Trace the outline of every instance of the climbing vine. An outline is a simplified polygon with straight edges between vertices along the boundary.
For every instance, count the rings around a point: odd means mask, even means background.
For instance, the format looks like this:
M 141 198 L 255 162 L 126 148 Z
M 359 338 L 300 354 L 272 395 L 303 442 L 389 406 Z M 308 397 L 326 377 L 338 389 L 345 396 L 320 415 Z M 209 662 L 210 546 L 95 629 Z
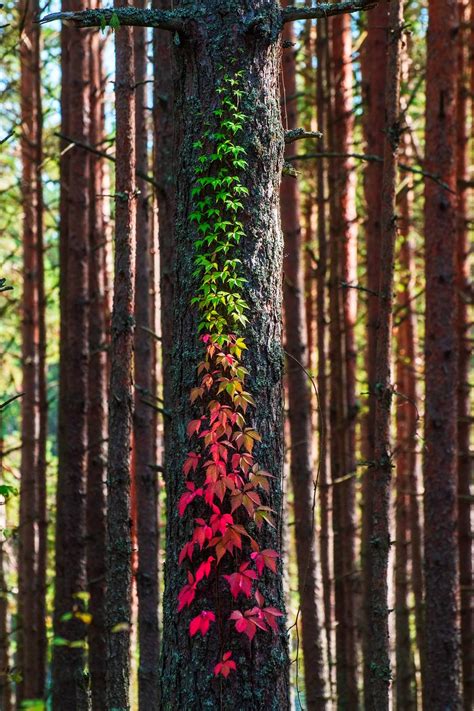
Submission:
M 248 191 L 239 177 L 247 169 L 246 152 L 238 141 L 247 117 L 240 108 L 242 96 L 242 72 L 237 71 L 231 75 L 224 75 L 217 86 L 218 102 L 201 140 L 194 142 L 194 148 L 200 152 L 195 169 L 195 184 L 192 190 L 194 209 L 189 218 L 197 230 L 193 275 L 199 283 L 192 305 L 197 305 L 200 317 L 198 331 L 204 354 L 197 367 L 197 384 L 190 392 L 190 400 L 200 414 L 186 425 L 192 448 L 187 455 L 183 468 L 186 489 L 179 500 L 179 516 L 190 515 L 191 508 L 198 505 L 201 515 L 193 519 L 194 527 L 191 537 L 180 552 L 179 563 L 187 568 L 187 582 L 178 594 L 178 612 L 190 606 L 204 593 L 210 593 L 211 579 L 224 580 L 235 607 L 227 620 L 221 620 L 216 610 L 203 610 L 190 620 L 189 636 L 206 635 L 214 625 L 219 626 L 221 657 L 214 669 L 214 675 L 227 677 L 236 667 L 222 628 L 230 629 L 253 640 L 256 633 L 277 631 L 281 611 L 267 604 L 257 585 L 265 569 L 276 574 L 278 554 L 275 550 L 261 548 L 256 538 L 264 525 L 274 526 L 273 511 L 265 502 L 269 494 L 272 475 L 259 466 L 254 450 L 262 436 L 251 426 L 251 412 L 255 405 L 254 397 L 246 389 L 247 370 L 241 362 L 247 347 L 242 332 L 248 321 L 248 306 L 241 294 L 246 281 L 242 274 L 242 263 L 234 252 L 246 234 L 240 217 Z

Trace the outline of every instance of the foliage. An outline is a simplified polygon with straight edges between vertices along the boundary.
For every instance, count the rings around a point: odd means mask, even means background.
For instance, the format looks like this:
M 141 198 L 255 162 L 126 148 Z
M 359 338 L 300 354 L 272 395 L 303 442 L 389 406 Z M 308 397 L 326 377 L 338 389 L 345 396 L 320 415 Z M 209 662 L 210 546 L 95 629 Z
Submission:
M 196 205 L 189 219 L 197 230 L 194 277 L 200 281 L 192 303 L 198 306 L 200 317 L 198 329 L 205 354 L 197 367 L 198 383 L 190 392 L 191 403 L 199 408 L 200 415 L 188 423 L 187 434 L 193 445 L 183 464 L 185 488 L 178 505 L 179 516 L 190 515 L 189 510 L 199 502 L 203 516 L 194 518 L 194 531 L 180 553 L 179 563 L 187 566 L 187 582 L 178 595 L 178 612 L 196 603 L 202 591 L 211 589 L 211 580 L 225 580 L 233 601 L 241 608 L 254 599 L 249 609 L 234 609 L 227 621 L 220 618 L 218 600 L 215 611 L 204 610 L 190 621 L 190 635 L 205 635 L 214 623 L 218 624 L 220 645 L 228 647 L 228 635 L 234 630 L 252 640 L 258 629 L 266 632 L 278 630 L 277 619 L 283 615 L 277 608 L 267 606 L 257 585 L 266 568 L 276 574 L 278 554 L 273 550 L 259 548 L 258 534 L 264 524 L 273 526 L 272 509 L 264 502 L 270 491 L 271 474 L 260 468 L 253 450 L 261 437 L 249 422 L 249 411 L 256 406 L 254 399 L 246 387 L 247 370 L 240 361 L 247 346 L 239 332 L 247 323 L 248 306 L 240 293 L 247 280 L 240 274 L 241 262 L 234 254 L 245 233 L 240 215 L 244 209 L 243 201 L 249 192 L 238 175 L 246 169 L 245 150 L 238 142 L 246 117 L 239 107 L 242 94 L 240 71 L 230 76 L 225 74 L 217 88 L 218 104 L 214 111 L 216 128 L 208 126 L 202 139 L 193 145 L 200 152 L 195 170 L 196 180 L 191 193 Z M 222 660 L 214 667 L 214 674 L 226 677 L 237 667 L 229 652 L 222 648 Z M 222 561 L 228 567 L 231 559 L 235 570 L 227 575 L 222 572 Z

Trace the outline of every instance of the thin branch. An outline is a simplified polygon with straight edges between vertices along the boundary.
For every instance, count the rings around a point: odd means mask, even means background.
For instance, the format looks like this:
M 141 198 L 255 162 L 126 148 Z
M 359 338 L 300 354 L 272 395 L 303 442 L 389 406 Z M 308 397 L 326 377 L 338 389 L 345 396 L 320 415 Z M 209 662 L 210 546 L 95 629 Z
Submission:
M 134 26 L 159 28 L 175 32 L 183 32 L 186 18 L 190 16 L 188 12 L 181 10 L 167 10 L 143 9 L 128 6 L 104 9 L 88 9 L 83 11 L 55 12 L 38 19 L 39 24 L 43 24 L 58 20 L 75 25 L 77 27 L 99 27 L 110 26 L 114 16 L 121 26 Z
M 59 132 L 55 132 L 54 135 L 68 142 L 69 144 L 68 149 L 74 146 L 81 148 L 98 156 L 107 159 L 114 163 L 117 161 L 115 157 L 88 144 L 72 138 Z M 157 188 L 157 185 L 153 178 L 147 174 L 142 172 L 143 171 L 136 170 L 136 175 Z M 107 197 L 113 197 L 112 195 Z
M 322 138 L 323 134 L 318 131 L 307 131 L 302 128 L 295 128 L 297 129 L 287 130 L 284 132 L 284 136 L 285 144 L 289 144 L 294 142 L 298 140 L 309 138 Z
M 341 14 L 356 12 L 362 10 L 369 10 L 376 6 L 379 0 L 344 0 L 346 1 L 334 3 L 326 2 L 318 3 L 312 7 L 287 7 L 281 10 L 282 23 L 298 20 L 319 19 Z
M 0 412 L 1 412 L 5 409 L 13 402 L 18 399 L 22 397 L 24 393 L 19 393 L 11 397 L 2 403 L 0 403 Z

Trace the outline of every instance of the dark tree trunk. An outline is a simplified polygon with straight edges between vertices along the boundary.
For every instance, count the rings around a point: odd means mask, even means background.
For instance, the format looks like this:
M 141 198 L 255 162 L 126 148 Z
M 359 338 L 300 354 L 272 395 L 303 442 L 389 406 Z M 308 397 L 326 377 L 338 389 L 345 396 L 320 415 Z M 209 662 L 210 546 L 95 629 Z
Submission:
M 280 341 L 282 239 L 278 224 L 278 192 L 283 153 L 283 142 L 279 106 L 279 8 L 273 0 L 227 3 L 226 13 L 218 14 L 216 0 L 208 0 L 200 6 L 202 14 L 191 39 L 183 39 L 175 54 L 178 62 L 176 144 L 179 148 L 177 177 L 176 282 L 180 287 L 174 302 L 174 355 L 172 371 L 172 406 L 169 463 L 167 470 L 167 552 L 162 671 L 162 709 L 206 709 L 231 708 L 284 710 L 289 708 L 286 642 L 282 633 L 272 637 L 262 632 L 249 646 L 238 641 L 229 643 L 238 664 L 238 672 L 224 681 L 212 680 L 212 668 L 219 656 L 219 642 L 214 636 L 206 643 L 189 643 L 188 616 L 176 613 L 177 594 L 184 581 L 183 571 L 177 565 L 178 553 L 187 539 L 186 528 L 178 517 L 177 504 L 182 488 L 179 476 L 188 446 L 184 425 L 191 418 L 192 410 L 188 403 L 198 357 L 196 313 L 189 307 L 195 288 L 192 272 L 193 240 L 187 223 L 192 207 L 189 197 L 196 155 L 191 143 L 202 136 L 204 122 L 211 118 L 216 102 L 216 85 L 219 63 L 230 68 L 229 59 L 237 59 L 236 68 L 243 70 L 243 109 L 249 117 L 244 141 L 249 165 L 243 177 L 252 197 L 245 209 L 245 227 L 248 237 L 242 247 L 242 264 L 253 266 L 244 273 L 248 281 L 243 293 L 251 308 L 251 321 L 246 333 L 248 346 L 245 363 L 251 374 L 249 388 L 255 394 L 257 415 L 253 424 L 263 437 L 258 462 L 276 476 L 270 505 L 279 513 L 281 508 L 280 483 L 282 460 L 281 399 L 282 351 Z M 278 607 L 283 608 L 281 577 L 272 577 L 261 588 L 262 595 Z M 259 542 L 266 547 L 280 549 L 280 531 L 266 528 Z M 227 593 L 220 602 L 228 609 Z
M 107 708 L 129 709 L 129 699 L 132 565 L 130 488 L 130 445 L 133 404 L 132 381 L 133 321 L 134 311 L 136 202 L 135 167 L 135 85 L 133 39 L 133 28 L 120 27 L 116 35 L 116 149 L 117 153 L 116 174 L 115 251 L 114 293 L 112 318 L 111 367 L 109 398 L 109 449 L 107 473 L 108 490 L 107 507 L 107 583 L 105 603 L 108 651 L 107 664 Z
M 425 170 L 436 173 L 452 192 L 428 179 L 425 184 L 426 325 L 425 346 L 425 383 L 426 389 L 424 478 L 426 619 L 426 682 L 423 701 L 425 710 L 437 711 L 460 708 L 460 669 L 458 613 L 457 475 L 457 399 L 456 395 L 458 355 L 456 327 L 456 270 L 455 266 L 456 244 L 456 100 L 459 17 L 457 0 L 447 0 L 442 6 L 435 0 L 429 1 L 426 107 L 426 151 Z
M 458 206 L 458 227 L 456 264 L 457 272 L 457 298 L 458 382 L 457 391 L 458 405 L 457 462 L 459 519 L 458 526 L 459 546 L 461 625 L 461 650 L 463 681 L 463 702 L 465 710 L 472 709 L 474 702 L 474 621 L 472 579 L 473 567 L 470 488 L 472 479 L 472 461 L 470 451 L 470 400 L 469 367 L 472 351 L 469 335 L 468 302 L 469 298 L 468 229 L 468 198 L 466 189 L 460 188 Z M 467 113 L 469 93 L 467 43 L 468 0 L 460 0 L 459 4 L 462 27 L 459 35 L 458 46 L 457 169 L 457 181 L 466 180 L 468 176 L 468 154 Z
M 315 512 L 313 502 L 315 498 L 312 442 L 310 381 L 305 371 L 308 367 L 307 331 L 305 315 L 303 250 L 300 217 L 300 203 L 299 186 L 294 177 L 287 176 L 282 179 L 280 193 L 282 226 L 284 238 L 284 288 L 286 370 L 287 376 L 290 438 L 290 473 L 293 492 L 295 525 L 295 542 L 298 572 L 298 587 L 300 598 L 302 641 L 307 709 L 311 711 L 325 708 L 327 700 L 325 654 L 321 629 L 322 623 L 319 601 L 319 576 L 317 568 L 316 533 Z M 296 65 L 294 51 L 290 49 L 283 54 L 283 68 L 282 117 L 286 130 L 297 129 L 298 118 L 296 102 Z M 282 39 L 294 42 L 295 34 L 292 25 L 286 25 Z M 297 154 L 296 143 L 291 143 L 286 150 L 286 157 Z
M 103 213 L 105 188 L 103 178 L 103 159 L 91 153 L 90 190 L 90 217 L 89 288 L 90 316 L 89 321 L 89 381 L 87 485 L 87 575 L 91 621 L 88 630 L 90 680 L 91 684 L 91 702 L 93 711 L 101 711 L 106 708 L 106 636 L 104 612 L 105 578 L 105 536 L 106 532 L 105 511 L 106 492 L 105 487 L 107 452 L 107 338 L 104 245 L 106 238 Z M 90 86 L 91 118 L 89 143 L 93 146 L 102 146 L 104 132 L 102 70 L 101 65 L 102 55 L 99 34 L 91 36 L 90 59 Z
M 135 372 L 134 443 L 134 468 L 137 504 L 138 569 L 137 574 L 139 664 L 138 673 L 139 695 L 139 708 L 145 711 L 152 709 L 158 698 L 159 664 L 158 594 L 158 549 L 157 476 L 155 468 L 156 449 L 155 444 L 156 433 L 154 411 L 155 401 L 154 380 L 154 349 L 155 341 L 149 332 L 154 330 L 151 296 L 152 290 L 152 189 L 142 178 L 138 178 L 137 226 L 135 300 L 134 368 Z M 146 27 L 134 28 L 136 147 L 136 170 L 148 174 L 148 135 L 146 115 L 147 98 L 146 83 Z
M 354 326 L 357 304 L 356 291 L 343 286 L 356 281 L 357 233 L 355 202 L 355 176 L 350 158 L 331 161 L 330 171 L 332 175 L 331 264 L 331 370 L 331 410 L 334 429 L 334 439 L 332 447 L 333 472 L 334 550 L 334 569 L 336 604 L 336 636 L 338 709 L 358 708 L 356 638 L 354 600 L 355 538 L 355 480 L 353 475 L 355 467 L 355 361 Z M 334 77 L 332 123 L 329 133 L 333 152 L 346 153 L 352 152 L 353 128 L 351 42 L 350 17 L 342 15 L 332 19 L 332 68 Z
M 362 424 L 362 454 L 365 461 L 373 461 L 375 401 L 373 395 L 376 362 L 375 357 L 379 305 L 377 295 L 380 277 L 381 186 L 382 182 L 383 163 L 367 163 L 364 173 L 364 192 L 367 215 L 365 226 L 366 286 L 372 293 L 367 293 L 367 330 L 366 361 L 368 401 L 368 412 Z M 368 17 L 366 38 L 361 50 L 362 94 L 364 105 L 363 129 L 367 153 L 382 156 L 384 143 L 385 105 L 384 106 L 387 45 L 388 0 L 381 0 Z M 370 709 L 368 693 L 370 675 L 369 664 L 369 600 L 372 583 L 372 573 L 368 552 L 371 536 L 372 502 L 371 477 L 365 473 L 362 484 L 362 537 L 361 546 L 362 568 L 362 640 L 364 667 L 364 707 Z
M 38 239 L 40 210 L 37 177 L 37 157 L 39 130 L 39 121 L 37 99 L 37 73 L 39 69 L 39 27 L 33 23 L 35 9 L 27 3 L 20 3 L 21 36 L 20 45 L 21 135 L 23 234 L 22 358 L 22 399 L 20 485 L 18 607 L 18 655 L 21 678 L 18 688 L 18 705 L 27 699 L 34 699 L 39 697 L 38 680 L 38 634 L 36 573 L 37 567 L 37 475 L 39 420 L 38 401 Z
M 403 0 L 390 0 L 389 34 L 386 73 L 384 162 L 381 204 L 381 215 L 379 311 L 376 345 L 376 363 L 374 388 L 375 406 L 374 429 L 374 460 L 367 473 L 371 479 L 372 513 L 370 524 L 370 538 L 367 554 L 372 577 L 368 603 L 369 643 L 368 711 L 382 711 L 389 708 L 390 662 L 388 619 L 388 563 L 390 544 L 390 496 L 392 464 L 390 434 L 392 390 L 391 376 L 393 283 L 395 244 L 397 229 L 395 209 L 397 181 L 397 166 L 400 136 L 400 92 L 401 52 L 403 21 Z
M 89 153 L 76 147 L 71 152 L 70 159 L 62 165 L 61 178 L 64 202 L 61 209 L 61 269 L 62 273 L 61 294 L 61 337 L 64 341 L 60 356 L 60 401 L 58 444 L 59 451 L 57 501 L 54 636 L 66 640 L 66 644 L 53 646 L 53 708 L 58 711 L 65 708 L 86 709 L 88 700 L 84 645 L 87 632 L 86 626 L 79 616 L 84 605 L 79 594 L 86 590 L 85 526 L 86 518 L 87 416 L 88 384 L 88 262 L 89 238 Z M 68 43 L 65 59 L 68 63 L 63 80 L 62 106 L 66 108 L 64 120 L 69 137 L 83 143 L 88 143 L 89 83 L 89 51 L 90 33 L 86 32 L 71 37 L 69 33 L 62 39 Z M 79 10 L 85 6 L 79 0 L 71 7 Z

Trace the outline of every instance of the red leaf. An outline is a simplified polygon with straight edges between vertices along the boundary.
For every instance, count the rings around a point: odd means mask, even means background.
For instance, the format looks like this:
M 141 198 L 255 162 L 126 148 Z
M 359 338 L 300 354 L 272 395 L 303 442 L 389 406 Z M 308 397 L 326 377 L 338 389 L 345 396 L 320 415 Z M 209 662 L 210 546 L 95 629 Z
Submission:
M 192 437 L 192 435 L 199 432 L 202 422 L 201 418 L 196 420 L 192 420 L 188 423 L 187 427 L 187 431 L 188 437 Z
M 214 556 L 209 556 L 207 560 L 201 563 L 196 572 L 196 582 L 198 582 L 205 577 L 209 577 L 211 571 L 212 563 L 215 559 Z
M 183 472 L 186 477 L 191 470 L 196 471 L 201 455 L 194 452 L 189 452 L 186 460 L 183 466 Z
M 185 607 L 190 605 L 193 601 L 195 597 L 196 589 L 196 584 L 193 577 L 191 573 L 188 573 L 188 584 L 184 585 L 178 595 L 178 613 Z
M 232 653 L 227 651 L 222 657 L 222 661 L 217 664 L 214 668 L 214 675 L 217 676 L 221 674 L 226 678 L 227 678 L 231 670 L 236 670 L 236 663 L 231 659 Z
M 269 568 L 271 570 L 276 573 L 276 559 L 280 556 L 277 552 L 271 549 L 266 549 L 259 552 L 253 552 L 251 555 L 252 560 L 254 560 L 258 574 L 261 576 L 265 567 Z
M 215 621 L 215 614 L 211 611 L 202 611 L 200 614 L 191 620 L 189 628 L 190 636 L 194 636 L 199 631 L 203 637 L 207 633 L 209 629 L 210 623 Z

